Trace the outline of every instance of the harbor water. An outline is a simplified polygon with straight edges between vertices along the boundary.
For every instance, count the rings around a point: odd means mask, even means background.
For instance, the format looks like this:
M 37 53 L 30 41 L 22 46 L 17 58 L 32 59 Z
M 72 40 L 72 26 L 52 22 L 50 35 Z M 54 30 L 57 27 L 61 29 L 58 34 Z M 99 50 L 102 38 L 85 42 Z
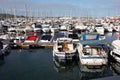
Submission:
M 95 79 L 100 78 L 113 76 L 118 75 L 120 74 L 119 70 L 116 69 L 120 69 L 120 66 L 118 66 L 116 67 L 111 64 L 108 64 L 108 65 L 103 72 L 97 73 L 81 72 L 79 68 L 78 60 L 72 61 L 65 64 L 59 64 L 53 59 L 52 50 L 52 49 L 47 48 L 45 49 L 14 49 L 10 52 L 11 53 L 4 56 L 5 57 L 0 57 L 0 80 L 84 80 Z M 105 41 L 109 42 L 110 43 L 114 40 L 116 39 L 116 33 L 106 33 L 105 36 L 106 36 Z

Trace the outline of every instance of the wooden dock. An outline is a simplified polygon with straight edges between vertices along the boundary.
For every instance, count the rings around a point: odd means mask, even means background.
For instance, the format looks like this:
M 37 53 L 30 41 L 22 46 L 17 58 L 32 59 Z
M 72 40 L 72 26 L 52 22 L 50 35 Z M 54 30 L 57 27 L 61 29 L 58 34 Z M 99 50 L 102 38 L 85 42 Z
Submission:
M 55 43 L 16 43 L 15 46 L 16 44 L 18 48 L 23 49 L 28 49 L 41 48 L 53 48 L 54 44 Z

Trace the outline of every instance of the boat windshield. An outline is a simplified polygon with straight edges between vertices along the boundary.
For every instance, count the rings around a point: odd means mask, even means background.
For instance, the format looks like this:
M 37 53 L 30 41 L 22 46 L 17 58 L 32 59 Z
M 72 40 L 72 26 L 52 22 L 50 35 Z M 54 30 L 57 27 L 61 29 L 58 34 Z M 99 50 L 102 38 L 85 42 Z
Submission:
M 43 28 L 49 28 L 49 26 L 43 26 Z
M 67 37 L 74 39 L 79 39 L 77 34 L 69 34 L 69 36 Z
M 51 35 L 45 35 L 41 37 L 41 40 L 46 40 L 50 41 L 52 37 Z

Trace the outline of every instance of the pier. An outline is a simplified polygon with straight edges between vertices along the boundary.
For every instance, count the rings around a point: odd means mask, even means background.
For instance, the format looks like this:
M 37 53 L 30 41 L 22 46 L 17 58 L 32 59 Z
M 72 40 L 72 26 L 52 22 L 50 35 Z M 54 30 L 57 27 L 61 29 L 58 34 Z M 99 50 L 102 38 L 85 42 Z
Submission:
M 20 49 L 31 49 L 31 48 L 53 48 L 54 45 L 53 41 L 52 43 L 16 43 L 16 44 L 14 44 L 14 45 L 16 45 L 18 48 L 20 48 Z M 12 45 L 13 45 L 13 44 Z

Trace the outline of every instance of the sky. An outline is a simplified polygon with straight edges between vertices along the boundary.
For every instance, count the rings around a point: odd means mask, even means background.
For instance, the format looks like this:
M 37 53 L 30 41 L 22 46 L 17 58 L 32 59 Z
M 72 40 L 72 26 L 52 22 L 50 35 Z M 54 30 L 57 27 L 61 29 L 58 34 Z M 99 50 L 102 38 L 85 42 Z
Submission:
M 3 13 L 9 13 L 18 15 L 33 16 L 39 16 L 37 17 L 44 16 L 42 17 L 47 16 L 79 16 L 96 17 L 113 16 L 120 15 L 120 0 L 0 0 L 1 1 L 0 4 L 0 12 Z

